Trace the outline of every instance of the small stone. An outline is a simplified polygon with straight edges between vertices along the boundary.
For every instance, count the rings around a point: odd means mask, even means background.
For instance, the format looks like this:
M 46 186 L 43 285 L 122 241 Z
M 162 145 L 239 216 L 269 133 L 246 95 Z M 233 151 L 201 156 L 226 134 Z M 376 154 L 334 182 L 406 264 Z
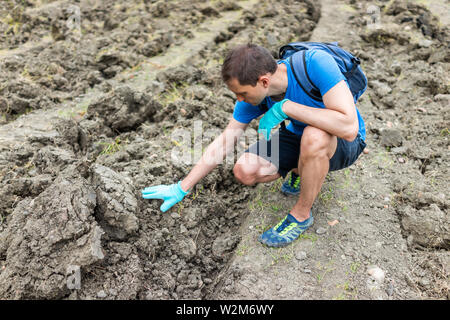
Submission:
M 112 296 L 116 296 L 117 294 L 117 290 L 115 289 L 110 289 L 109 292 Z
M 323 234 L 327 232 L 327 228 L 321 227 L 320 227 L 316 229 L 316 233 L 319 234 Z
M 328 224 L 331 226 L 333 226 L 339 223 L 340 222 L 336 219 L 335 219 L 331 221 L 328 221 Z
M 380 141 L 381 145 L 385 147 L 398 147 L 402 145 L 403 141 L 403 139 L 401 131 L 397 129 L 385 129 L 381 131 L 380 136 L 381 134 Z
M 367 271 L 368 273 L 371 277 L 374 280 L 379 284 L 383 283 L 385 278 L 385 272 L 380 268 L 376 266 L 370 266 Z
M 427 287 L 430 283 L 430 281 L 429 280 L 425 278 L 422 278 L 419 280 L 419 284 L 424 287 Z
M 405 161 L 403 157 L 399 157 L 398 160 L 399 163 L 405 163 Z
M 375 80 L 371 82 L 371 84 L 375 91 L 378 96 L 382 97 L 386 96 L 392 92 L 392 88 L 390 86 L 383 82 L 377 81 L 379 80 Z
M 180 216 L 177 212 L 173 212 L 169 215 L 173 218 L 176 219 L 180 218 Z
M 426 113 L 428 111 L 424 108 L 420 107 L 418 108 L 417 109 L 417 110 L 423 113 Z
M 386 292 L 388 296 L 392 296 L 394 292 L 394 287 L 392 281 L 390 281 L 387 286 L 386 291 Z
M 435 101 L 450 102 L 450 94 L 438 94 L 434 96 L 434 99 Z
M 426 39 L 419 41 L 418 45 L 420 46 L 418 47 L 429 48 L 433 43 L 433 41 Z
M 100 298 L 105 298 L 107 295 L 104 290 L 100 290 L 97 294 L 97 297 Z
M 391 148 L 390 152 L 397 155 L 401 154 L 405 154 L 407 151 L 407 147 L 403 146 L 401 147 L 397 147 Z
M 309 269 L 304 269 L 303 272 L 306 273 L 310 274 L 311 272 L 311 270 Z
M 307 255 L 305 251 L 297 251 L 295 254 L 296 259 L 299 260 L 305 260 L 307 257 Z

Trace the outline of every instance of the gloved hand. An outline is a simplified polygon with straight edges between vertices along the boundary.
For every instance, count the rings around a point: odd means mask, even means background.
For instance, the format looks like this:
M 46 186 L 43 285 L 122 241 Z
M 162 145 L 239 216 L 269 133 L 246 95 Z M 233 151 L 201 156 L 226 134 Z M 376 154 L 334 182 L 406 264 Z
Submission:
M 146 188 L 142 190 L 142 194 L 144 199 L 161 199 L 165 202 L 161 205 L 160 210 L 165 213 L 168 210 L 174 205 L 182 200 L 189 192 L 185 192 L 181 187 L 181 180 L 177 184 L 167 185 L 160 185 Z
M 266 140 L 270 140 L 271 130 L 283 121 L 289 117 L 282 111 L 282 106 L 284 102 L 288 101 L 288 98 L 281 101 L 274 104 L 264 115 L 260 120 L 259 123 L 258 133 L 263 133 L 266 139 Z

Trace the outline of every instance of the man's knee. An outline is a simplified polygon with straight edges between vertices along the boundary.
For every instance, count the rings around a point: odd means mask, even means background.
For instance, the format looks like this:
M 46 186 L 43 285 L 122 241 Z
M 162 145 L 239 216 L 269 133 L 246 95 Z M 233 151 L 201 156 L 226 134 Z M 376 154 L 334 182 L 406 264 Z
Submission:
M 256 180 L 256 171 L 252 166 L 245 164 L 236 163 L 233 169 L 233 172 L 236 179 L 241 183 L 245 185 L 250 185 L 248 186 L 255 184 Z
M 336 137 L 320 129 L 310 126 L 308 126 L 304 129 L 301 141 L 301 151 L 300 156 L 301 158 L 318 157 L 327 157 L 329 160 L 333 155 L 336 148 Z

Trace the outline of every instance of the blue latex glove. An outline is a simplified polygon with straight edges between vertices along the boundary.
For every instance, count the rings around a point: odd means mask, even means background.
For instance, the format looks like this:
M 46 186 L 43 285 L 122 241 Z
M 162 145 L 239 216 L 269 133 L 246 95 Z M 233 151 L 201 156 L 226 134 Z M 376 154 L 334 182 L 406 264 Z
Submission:
M 258 133 L 263 133 L 266 140 L 270 140 L 271 130 L 283 121 L 289 117 L 282 111 L 282 106 L 284 102 L 288 101 L 288 98 L 274 104 L 264 115 L 260 120 L 259 123 Z
M 177 184 L 167 185 L 160 185 L 146 188 L 142 191 L 142 195 L 144 199 L 161 199 L 165 202 L 161 205 L 160 210 L 165 213 L 168 210 L 174 205 L 182 200 L 189 192 L 185 192 L 181 187 L 181 180 Z

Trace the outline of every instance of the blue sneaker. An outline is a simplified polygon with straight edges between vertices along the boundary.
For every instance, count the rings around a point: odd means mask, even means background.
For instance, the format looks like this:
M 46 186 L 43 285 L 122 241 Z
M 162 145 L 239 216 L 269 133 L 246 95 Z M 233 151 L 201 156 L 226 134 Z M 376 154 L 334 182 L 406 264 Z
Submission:
M 281 192 L 287 195 L 298 195 L 300 192 L 300 177 L 296 174 L 293 172 L 291 172 L 289 178 L 285 181 L 281 187 Z
M 313 224 L 314 220 L 310 211 L 310 216 L 307 220 L 300 222 L 295 219 L 290 213 L 281 221 L 274 227 L 263 233 L 259 238 L 259 242 L 271 247 L 283 247 L 294 241 L 296 239 Z

